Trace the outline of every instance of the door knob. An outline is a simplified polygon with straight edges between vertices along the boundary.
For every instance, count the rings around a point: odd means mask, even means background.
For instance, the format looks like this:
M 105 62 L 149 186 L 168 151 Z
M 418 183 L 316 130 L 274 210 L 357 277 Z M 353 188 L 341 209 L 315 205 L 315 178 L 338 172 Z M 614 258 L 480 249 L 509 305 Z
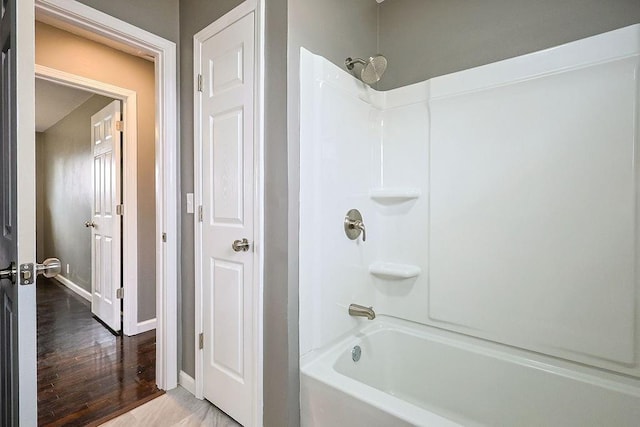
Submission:
M 88 221 L 84 223 L 85 227 L 89 228 L 90 227 L 96 228 L 96 224 L 92 221 Z
M 11 280 L 12 284 L 16 282 L 16 278 L 19 274 L 20 284 L 23 285 L 30 285 L 34 283 L 36 276 L 41 274 L 48 278 L 52 278 L 61 272 L 61 263 L 59 259 L 55 258 L 46 258 L 42 264 L 35 264 L 31 263 L 21 264 L 18 270 L 13 262 L 7 269 L 0 270 L 0 280 L 5 279 Z
M 12 262 L 7 268 L 0 270 L 0 280 L 2 280 L 6 279 L 11 281 L 12 283 L 15 282 L 15 278 L 17 271 L 15 264 Z
M 51 278 L 61 273 L 61 263 L 59 259 L 55 258 L 46 258 L 42 264 L 36 264 L 35 268 L 36 270 L 36 274 L 39 275 L 41 274 L 48 278 Z
M 241 239 L 243 240 L 235 240 L 232 244 L 232 249 L 236 252 L 241 252 L 239 251 L 245 252 L 249 250 L 250 244 L 246 238 Z

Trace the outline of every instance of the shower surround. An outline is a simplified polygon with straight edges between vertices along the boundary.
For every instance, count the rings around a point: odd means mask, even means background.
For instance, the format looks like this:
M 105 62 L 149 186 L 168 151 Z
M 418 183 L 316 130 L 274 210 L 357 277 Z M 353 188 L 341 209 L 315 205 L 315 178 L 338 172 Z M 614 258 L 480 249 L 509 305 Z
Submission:
M 421 329 L 426 342 L 441 330 L 468 352 L 469 363 L 489 347 L 499 360 L 508 359 L 515 365 L 488 362 L 497 376 L 529 360 L 566 379 L 564 392 L 590 398 L 552 419 L 579 425 L 585 418 L 569 413 L 594 408 L 607 414 L 606 405 L 621 409 L 620 422 L 634 419 L 640 406 L 640 340 L 637 265 L 637 159 L 640 50 L 640 26 L 636 25 L 568 44 L 384 92 L 373 90 L 330 62 L 303 49 L 301 59 L 300 342 L 303 424 L 325 426 L 333 405 L 344 421 L 360 421 L 337 409 L 350 399 L 327 401 L 319 390 L 328 387 L 328 396 L 346 395 L 370 408 L 362 412 L 403 418 L 396 404 L 375 397 L 375 393 L 395 394 L 403 385 L 377 387 L 343 368 L 350 363 L 357 372 L 360 364 L 343 358 L 356 343 L 368 341 L 372 328 L 386 329 L 390 322 L 406 322 L 416 336 Z M 495 417 L 482 420 L 466 414 L 463 403 L 445 409 L 442 402 L 405 402 L 451 421 L 498 424 L 528 413 L 517 406 L 495 408 Z M 399 334 L 383 347 L 362 348 L 362 361 L 375 356 L 395 342 L 397 355 L 385 359 L 397 366 L 387 371 L 387 379 L 422 377 L 402 371 L 421 367 L 404 356 L 403 339 Z M 348 240 L 342 226 L 345 214 L 354 207 L 362 213 L 368 240 Z M 544 393 L 544 389 L 516 378 L 539 379 L 534 368 L 500 386 L 516 392 Z M 377 320 L 349 317 L 348 306 L 352 303 L 374 307 Z M 469 386 L 488 392 L 487 376 L 468 374 Z M 425 372 L 437 372 L 428 363 L 455 363 L 443 356 L 433 360 L 422 357 Z M 411 351 L 442 346 L 411 343 Z M 403 422 L 425 426 L 419 415 Z M 444 386 L 446 379 L 422 387 Z

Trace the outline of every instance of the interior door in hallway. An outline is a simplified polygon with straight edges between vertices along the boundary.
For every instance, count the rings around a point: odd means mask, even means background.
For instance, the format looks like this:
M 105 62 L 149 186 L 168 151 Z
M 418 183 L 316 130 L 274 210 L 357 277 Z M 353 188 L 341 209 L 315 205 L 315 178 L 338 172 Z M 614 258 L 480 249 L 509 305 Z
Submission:
M 1 427 L 16 426 L 35 426 L 37 422 L 36 413 L 36 329 L 35 272 L 35 146 L 34 79 L 34 5 L 32 0 L 5 0 L 0 7 L 0 111 L 0 266 L 3 270 L 0 282 L 0 423 Z
M 121 101 L 114 101 L 91 117 L 93 160 L 92 172 L 93 178 L 93 192 L 92 219 L 85 224 L 91 229 L 92 291 L 91 309 L 93 313 L 116 333 L 121 330 L 120 301 L 117 297 L 118 290 L 121 286 L 121 219 L 116 210 L 121 201 L 121 135 L 116 126 L 121 116 Z
M 256 296 L 254 274 L 255 254 L 253 246 L 254 238 L 254 132 L 255 72 L 254 11 L 202 42 L 200 59 L 202 80 L 200 130 L 202 147 L 201 158 L 201 198 L 202 206 L 200 275 L 202 279 L 203 359 L 204 396 L 243 425 L 252 426 L 256 424 L 256 367 L 257 355 L 254 302 Z

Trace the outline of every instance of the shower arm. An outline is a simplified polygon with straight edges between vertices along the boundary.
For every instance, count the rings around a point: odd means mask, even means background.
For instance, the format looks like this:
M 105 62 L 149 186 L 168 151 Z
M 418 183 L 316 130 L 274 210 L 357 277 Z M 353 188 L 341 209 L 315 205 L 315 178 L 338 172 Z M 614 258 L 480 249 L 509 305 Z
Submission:
M 367 64 L 365 60 L 361 58 L 356 58 L 354 59 L 350 57 L 345 59 L 345 65 L 348 70 L 353 70 L 355 64 L 359 64 L 363 65 Z

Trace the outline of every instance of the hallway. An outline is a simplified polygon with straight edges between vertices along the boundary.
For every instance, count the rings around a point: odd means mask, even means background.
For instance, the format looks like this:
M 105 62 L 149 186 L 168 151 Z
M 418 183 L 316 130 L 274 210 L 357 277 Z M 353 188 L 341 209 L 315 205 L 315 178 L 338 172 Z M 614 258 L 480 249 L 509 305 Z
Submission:
M 39 278 L 37 286 L 37 330 L 38 382 L 38 425 L 94 425 L 116 414 L 121 414 L 164 393 L 155 386 L 155 330 L 132 337 L 117 337 L 92 317 L 90 303 L 52 279 Z

